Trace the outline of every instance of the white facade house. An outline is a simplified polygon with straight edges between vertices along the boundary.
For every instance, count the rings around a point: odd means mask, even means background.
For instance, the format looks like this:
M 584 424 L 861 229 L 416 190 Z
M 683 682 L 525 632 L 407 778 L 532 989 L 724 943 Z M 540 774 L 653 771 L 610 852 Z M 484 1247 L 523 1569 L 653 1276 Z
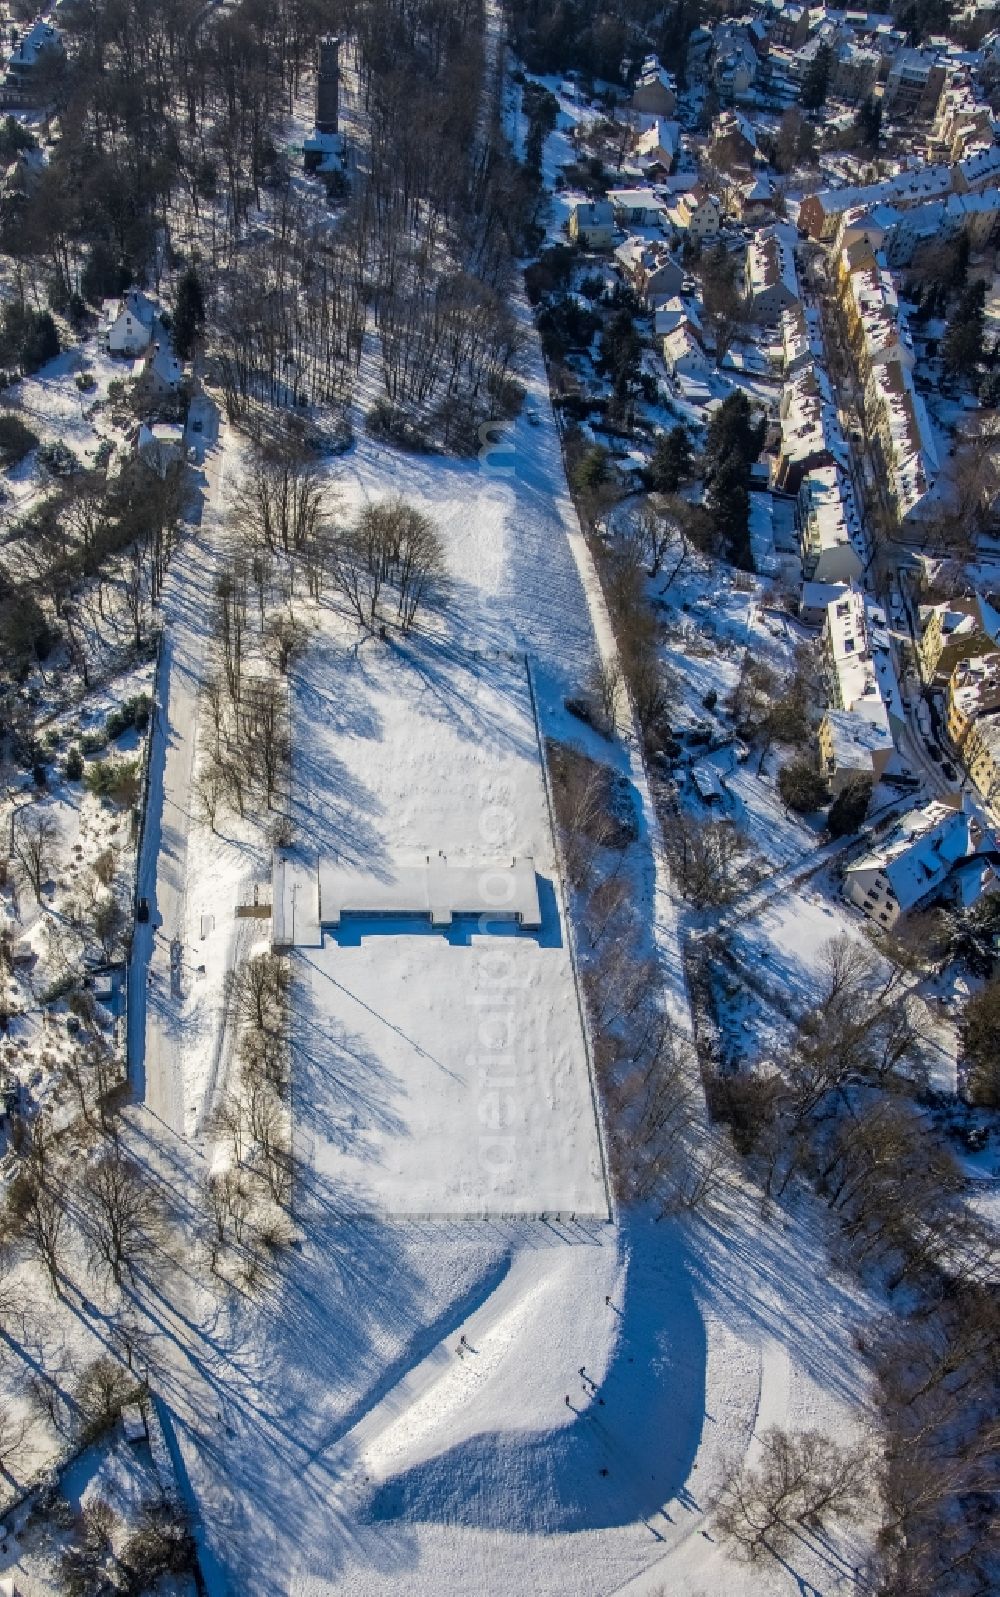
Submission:
M 138 289 L 130 289 L 120 299 L 107 302 L 105 308 L 105 322 L 102 330 L 105 346 L 111 354 L 134 358 L 144 353 L 152 342 L 159 322 L 160 310 L 158 305 Z
M 663 338 L 663 357 L 668 370 L 675 377 L 686 377 L 705 378 L 713 371 L 713 364 L 706 354 L 689 322 L 684 320 Z
M 949 886 L 949 879 L 970 861 L 979 867 L 971 872 L 962 870 L 962 901 L 973 902 L 981 893 L 996 886 L 995 862 L 998 842 L 977 806 L 968 801 L 958 810 L 937 800 L 902 817 L 876 848 L 844 867 L 844 894 L 877 924 L 889 929 L 902 915 L 940 897 Z

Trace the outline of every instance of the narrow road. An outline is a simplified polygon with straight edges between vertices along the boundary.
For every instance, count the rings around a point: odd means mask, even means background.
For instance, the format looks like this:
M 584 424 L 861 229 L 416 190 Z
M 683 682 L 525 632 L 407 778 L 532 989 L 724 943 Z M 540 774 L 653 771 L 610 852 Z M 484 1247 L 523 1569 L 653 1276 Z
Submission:
M 219 552 L 224 458 L 220 417 L 212 401 L 202 395 L 192 403 L 188 439 L 201 453 L 205 481 L 191 529 L 175 555 L 169 571 L 162 602 L 163 640 L 158 671 L 145 827 L 138 867 L 138 894 L 149 902 L 149 923 L 136 925 L 129 974 L 129 1070 L 135 1096 L 172 1129 L 183 1133 L 183 1097 L 178 1053 L 181 1040 L 178 991 L 183 972 L 179 963 L 187 885 L 187 844 L 198 706 L 211 627 L 214 575 Z

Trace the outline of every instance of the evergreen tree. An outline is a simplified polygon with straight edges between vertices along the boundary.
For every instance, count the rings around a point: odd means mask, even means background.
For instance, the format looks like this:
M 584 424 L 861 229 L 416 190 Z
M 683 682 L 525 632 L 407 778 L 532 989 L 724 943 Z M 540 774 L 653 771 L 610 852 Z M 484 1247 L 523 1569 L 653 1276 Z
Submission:
M 684 425 L 678 424 L 668 433 L 661 433 L 658 437 L 648 474 L 650 487 L 655 491 L 669 494 L 676 493 L 681 484 L 690 476 L 693 462 L 692 450 Z
M 742 390 L 737 390 L 729 396 L 715 412 L 709 424 L 705 452 L 706 475 L 710 475 L 735 459 L 747 474 L 750 465 L 758 455 L 763 441 L 764 423 L 755 421 L 747 394 Z
M 750 563 L 748 467 L 736 457 L 732 456 L 720 462 L 706 491 L 706 505 L 719 532 L 725 541 L 729 556 L 737 564 L 748 567 Z
M 821 44 L 817 50 L 804 75 L 800 97 L 801 105 L 808 110 L 818 110 L 825 102 L 828 89 L 831 70 L 831 52 L 829 46 Z
M 188 267 L 179 281 L 173 312 L 172 335 L 175 352 L 181 361 L 189 358 L 195 342 L 204 324 L 205 314 L 203 293 L 199 278 L 193 267 Z
M 941 347 L 942 358 L 947 371 L 954 376 L 967 377 L 972 375 L 984 356 L 985 285 L 980 279 L 965 287 L 950 321 Z
M 858 142 L 865 149 L 875 153 L 878 149 L 882 119 L 882 102 L 870 96 L 860 105 L 855 124 L 855 131 Z

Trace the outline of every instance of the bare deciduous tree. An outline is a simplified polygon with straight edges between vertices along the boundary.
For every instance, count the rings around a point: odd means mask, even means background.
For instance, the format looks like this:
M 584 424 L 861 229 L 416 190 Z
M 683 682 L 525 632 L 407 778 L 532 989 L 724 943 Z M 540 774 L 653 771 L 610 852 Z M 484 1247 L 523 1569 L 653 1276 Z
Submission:
M 14 851 L 37 900 L 41 901 L 42 889 L 54 866 L 58 836 L 58 827 L 53 816 L 43 810 L 24 816 L 19 816 L 15 829 Z
M 863 1450 L 839 1446 L 819 1431 L 788 1432 L 774 1426 L 759 1437 L 761 1463 L 755 1467 L 743 1462 L 730 1471 L 716 1518 L 719 1528 L 751 1561 L 767 1552 L 779 1556 L 800 1526 L 823 1527 L 829 1520 L 858 1511 L 864 1501 L 867 1470 Z
M 122 1286 L 124 1273 L 133 1277 L 138 1261 L 151 1250 L 159 1229 L 161 1212 L 153 1190 L 141 1169 L 117 1148 L 107 1150 L 85 1173 L 82 1194 L 87 1236 L 94 1263 L 107 1269 L 116 1285 Z

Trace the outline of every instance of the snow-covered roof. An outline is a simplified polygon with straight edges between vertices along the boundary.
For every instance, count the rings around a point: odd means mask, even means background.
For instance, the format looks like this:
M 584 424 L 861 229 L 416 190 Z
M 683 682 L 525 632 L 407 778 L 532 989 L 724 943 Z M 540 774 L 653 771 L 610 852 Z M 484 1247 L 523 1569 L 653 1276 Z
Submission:
M 183 367 L 174 354 L 168 342 L 159 339 L 141 359 L 136 362 L 135 375 L 141 377 L 152 374 L 169 387 L 178 387 L 183 375 Z
M 834 706 L 864 716 L 878 724 L 903 720 L 903 707 L 891 651 L 891 642 L 884 612 L 869 596 L 855 585 L 828 606 L 825 628 L 827 653 L 836 681 L 837 701 Z
M 951 700 L 964 718 L 969 719 L 985 711 L 994 711 L 1000 708 L 1000 652 L 991 652 L 983 655 L 960 661 L 956 665 L 952 674 L 950 689 Z
M 816 308 L 804 306 L 800 301 L 782 310 L 781 323 L 785 372 L 789 372 L 807 362 L 816 362 L 823 360 L 824 350 L 820 312 Z
M 811 365 L 789 377 L 783 389 L 779 409 L 781 424 L 781 451 L 783 458 L 793 461 L 807 461 L 813 456 L 827 453 L 846 468 L 848 461 L 848 450 L 839 418 L 838 406 L 826 373 L 820 365 Z
M 940 801 L 934 801 L 922 809 L 916 809 L 901 818 L 886 837 L 866 854 L 845 867 L 845 874 L 877 869 L 883 872 L 901 911 L 905 912 L 942 887 L 955 867 L 972 856 L 988 851 L 996 852 L 997 842 L 976 806 L 969 803 L 957 810 Z
M 666 208 L 665 202 L 654 189 L 647 187 L 608 190 L 607 199 L 615 210 L 665 212 Z
M 961 177 L 961 181 L 970 188 L 976 188 L 995 185 L 1000 178 L 1000 144 L 993 144 L 988 147 L 970 154 L 957 163 L 957 170 Z
M 825 551 L 851 544 L 862 563 L 867 554 L 863 529 L 849 478 L 836 464 L 815 468 L 804 476 L 799 492 L 799 502 L 804 534 L 818 551 Z
M 706 369 L 710 367 L 710 363 L 690 323 L 685 318 L 664 337 L 663 345 L 665 358 L 671 366 L 682 359 L 693 360 L 695 364 Z
M 63 49 L 62 35 L 58 29 L 39 17 L 21 38 L 13 49 L 9 58 L 9 65 L 15 69 L 32 69 L 47 54 L 61 53 Z
M 747 287 L 752 300 L 779 283 L 792 300 L 800 298 L 794 254 L 794 230 L 787 224 L 777 224 L 756 232 L 747 250 L 746 269 Z
M 870 773 L 872 767 L 871 754 L 894 749 L 894 744 L 887 713 L 869 715 L 831 708 L 826 713 L 825 720 L 834 761 L 838 770 L 853 769 Z
M 142 291 L 136 288 L 130 288 L 119 298 L 105 302 L 106 322 L 106 329 L 111 329 L 122 317 L 129 317 L 147 329 L 152 329 L 160 314 L 160 306 Z
M 656 120 L 637 140 L 635 148 L 638 155 L 648 160 L 658 160 L 667 166 L 671 164 L 679 146 L 681 134 L 680 124 L 675 121 Z

